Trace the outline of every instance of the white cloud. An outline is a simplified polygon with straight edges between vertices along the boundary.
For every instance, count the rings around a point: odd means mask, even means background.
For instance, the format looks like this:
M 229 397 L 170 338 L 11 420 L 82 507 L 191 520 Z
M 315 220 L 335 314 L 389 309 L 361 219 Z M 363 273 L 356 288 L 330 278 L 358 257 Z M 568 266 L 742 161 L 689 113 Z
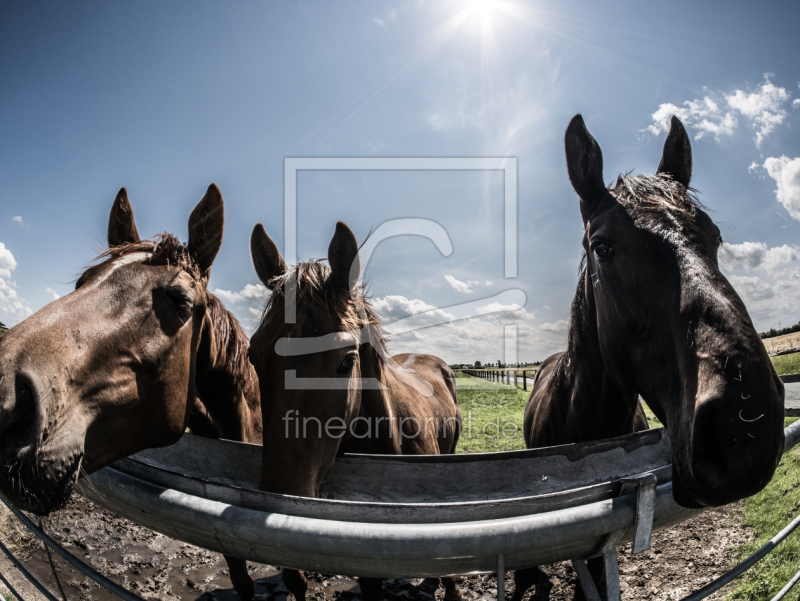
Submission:
M 218 289 L 213 290 L 213 294 L 221 298 L 228 303 L 240 303 L 245 301 L 256 302 L 265 302 L 269 294 L 267 288 L 261 284 L 248 284 L 239 292 L 235 292 Z
M 722 267 L 734 273 L 727 276 L 734 288 L 741 297 L 758 331 L 765 331 L 772 327 L 778 327 L 779 323 L 793 323 L 797 321 L 797 299 L 800 295 L 800 250 L 798 246 L 785 244 L 781 246 L 769 247 L 764 242 L 746 242 L 739 244 L 723 244 L 720 250 L 720 259 Z
M 771 177 L 776 181 L 777 185 L 776 192 L 777 200 L 782 203 L 793 218 L 800 220 L 800 157 L 791 159 L 785 156 L 778 157 L 770 157 L 766 159 L 763 166 Z
M 735 94 L 725 97 L 731 107 L 750 119 L 753 126 L 758 128 L 756 140 L 756 147 L 760 146 L 764 138 L 785 120 L 787 113 L 781 106 L 790 99 L 789 93 L 783 88 L 778 87 L 771 83 L 765 73 L 765 81 L 756 91 L 749 94 L 741 90 L 736 90 Z
M 767 299 L 772 299 L 775 295 L 772 285 L 757 276 L 738 276 L 734 275 L 729 277 L 729 281 L 744 300 L 746 305 L 749 305 Z
M 387 295 L 386 297 L 373 299 L 370 304 L 387 325 L 414 315 L 421 317 L 414 320 L 417 327 L 436 325 L 455 319 L 454 316 L 434 306 L 430 305 L 419 299 L 411 299 L 398 295 Z
M 651 115 L 653 123 L 645 129 L 656 135 L 668 132 L 670 128 L 670 120 L 672 115 L 677 116 L 686 126 L 693 126 L 696 130 L 695 139 L 701 139 L 707 135 L 713 135 L 717 140 L 724 135 L 730 136 L 738 125 L 736 118 L 731 111 L 722 111 L 718 105 L 710 97 L 706 97 L 701 100 L 697 99 L 689 101 L 685 101 L 681 107 L 671 103 L 665 103 L 660 105 L 656 112 Z
M 515 311 L 521 308 L 519 304 L 504 305 L 497 302 L 493 302 L 478 308 L 477 311 L 480 314 L 487 314 L 497 312 Z
M 672 103 L 663 103 L 651 116 L 654 122 L 645 129 L 655 135 L 669 131 L 670 117 L 675 114 L 685 125 L 694 127 L 696 140 L 711 135 L 718 140 L 724 136 L 730 136 L 738 126 L 737 113 L 749 120 L 752 127 L 757 130 L 755 144 L 759 148 L 765 137 L 774 131 L 776 127 L 783 123 L 787 115 L 784 105 L 790 100 L 790 95 L 785 89 L 774 85 L 765 73 L 764 82 L 753 92 L 736 89 L 733 94 L 710 93 L 701 99 L 687 100 L 679 106 Z M 796 99 L 793 106 L 798 104 Z
M 53 300 L 57 300 L 61 297 L 60 296 L 57 292 L 50 288 L 47 288 L 43 290 L 51 295 Z
M 476 292 L 478 288 L 485 286 L 485 287 L 494 286 L 493 282 L 488 280 L 482 283 L 480 280 L 469 280 L 465 282 L 461 281 L 449 274 L 444 276 L 446 280 L 453 288 L 459 292 L 469 294 Z
M 793 108 L 797 108 L 800 107 L 800 99 L 794 99 L 792 103 Z
M 18 320 L 24 319 L 33 312 L 18 296 L 14 282 L 3 278 L 10 278 L 12 271 L 16 269 L 17 263 L 10 250 L 6 249 L 3 243 L 0 241 L 0 315 L 9 316 Z M 10 320 L 4 319 L 7 325 L 11 325 Z
M 563 339 L 553 340 L 543 336 L 532 324 L 534 317 L 523 308 L 513 305 L 502 305 L 498 303 L 489 303 L 480 309 L 487 312 L 478 316 L 465 319 L 455 319 L 454 315 L 418 299 L 409 299 L 403 296 L 388 296 L 371 300 L 371 305 L 384 320 L 390 332 L 392 323 L 413 315 L 415 330 L 389 334 L 390 354 L 403 352 L 426 353 L 440 357 L 449 363 L 472 363 L 476 360 L 494 362 L 501 358 L 506 361 L 511 360 L 504 356 L 504 345 L 505 325 L 516 325 L 518 338 L 518 361 L 528 361 L 542 359 L 563 347 Z
M 563 334 L 567 332 L 569 323 L 565 320 L 561 319 L 553 323 L 544 323 L 539 326 L 540 330 L 556 334 Z
M 472 287 L 476 282 L 463 282 L 455 278 L 454 276 L 448 274 L 444 276 L 446 280 L 456 291 L 464 293 L 472 293 L 475 291 Z
M 212 293 L 222 299 L 228 308 L 237 318 L 242 323 L 253 327 L 258 325 L 260 321 L 262 310 L 270 294 L 269 290 L 260 283 L 258 284 L 246 284 L 243 289 L 237 292 L 220 289 L 219 288 L 212 290 Z
M 373 17 L 373 22 L 380 26 L 385 28 L 388 22 L 396 22 L 398 18 L 398 14 L 397 9 L 393 9 L 388 12 L 384 18 Z
M 800 260 L 800 249 L 796 246 L 784 245 L 777 247 L 768 248 L 765 242 L 745 242 L 740 244 L 733 244 L 723 243 L 719 252 L 719 257 L 724 266 L 732 270 L 744 270 L 748 271 L 762 267 L 767 270 L 771 271 L 788 263 Z
M 16 268 L 17 264 L 10 250 L 6 248 L 2 242 L 0 242 L 0 277 L 4 277 L 8 278 L 11 277 L 11 272 Z
M 23 221 L 22 216 L 16 216 L 11 219 L 21 224 L 23 223 Z

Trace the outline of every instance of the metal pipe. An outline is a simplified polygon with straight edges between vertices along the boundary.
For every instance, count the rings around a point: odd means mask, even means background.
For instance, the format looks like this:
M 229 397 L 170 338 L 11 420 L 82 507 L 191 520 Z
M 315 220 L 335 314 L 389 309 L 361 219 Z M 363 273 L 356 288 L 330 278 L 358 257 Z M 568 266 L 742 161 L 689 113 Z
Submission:
M 503 519 L 452 523 L 396 524 L 349 522 L 267 513 L 209 500 L 153 485 L 106 467 L 90 477 L 92 483 L 79 484 L 81 494 L 114 512 L 173 538 L 236 557 L 297 569 L 371 577 L 436 577 L 445 575 L 495 571 L 497 554 L 504 554 L 507 570 L 554 562 L 564 557 L 592 554 L 608 532 L 632 528 L 635 518 L 636 494 L 551 512 Z M 662 502 L 671 503 L 671 484 L 666 484 L 659 489 Z M 667 506 L 663 527 L 688 516 L 674 516 Z
M 28 571 L 2 542 L 0 542 L 0 549 L 9 559 L 28 581 L 32 583 L 49 601 L 59 601 L 51 592 Z
M 497 580 L 497 590 L 496 597 L 497 601 L 505 601 L 505 575 L 504 556 L 502 553 L 497 555 L 497 570 L 496 574 Z
M 800 516 L 797 516 L 793 521 L 780 532 L 757 551 L 740 563 L 736 567 L 697 591 L 683 598 L 681 601 L 697 601 L 705 598 L 718 590 L 742 574 L 769 553 L 800 525 Z
M 779 601 L 784 598 L 787 593 L 795 586 L 800 579 L 800 570 L 787 584 L 775 597 L 773 597 L 771 601 Z
M 49 546 L 64 559 L 84 574 L 92 579 L 99 584 L 118 596 L 127 601 L 144 601 L 144 599 L 125 589 L 116 583 L 107 578 L 77 558 L 65 549 L 57 542 L 40 529 L 23 513 L 10 502 L 4 495 L 0 494 L 0 499 L 22 523 L 44 542 L 44 544 Z M 54 596 L 54 601 L 58 601 Z
M 79 481 L 78 489 L 83 495 L 112 511 L 171 537 L 235 557 L 298 569 L 372 577 L 428 577 L 475 572 L 490 573 L 495 571 L 497 554 L 503 554 L 506 568 L 511 570 L 591 555 L 609 532 L 627 530 L 621 542 L 632 538 L 637 495 L 631 494 L 608 500 L 550 512 L 504 519 L 451 523 L 398 524 L 347 522 L 262 512 L 197 497 L 151 484 L 106 467 L 92 475 L 89 482 Z M 657 487 L 654 530 L 669 527 L 701 512 L 680 507 L 673 501 L 671 482 Z M 799 421 L 786 428 L 787 451 L 800 437 Z
M 67 601 L 67 598 L 65 594 L 56 570 L 49 547 L 43 541 L 43 545 L 48 559 L 49 564 L 63 601 Z M 44 528 L 43 523 L 41 518 L 38 519 L 39 527 L 44 533 Z
M 0 580 L 11 593 L 11 594 L 15 596 L 18 601 L 25 601 L 21 596 L 6 578 L 0 572 Z

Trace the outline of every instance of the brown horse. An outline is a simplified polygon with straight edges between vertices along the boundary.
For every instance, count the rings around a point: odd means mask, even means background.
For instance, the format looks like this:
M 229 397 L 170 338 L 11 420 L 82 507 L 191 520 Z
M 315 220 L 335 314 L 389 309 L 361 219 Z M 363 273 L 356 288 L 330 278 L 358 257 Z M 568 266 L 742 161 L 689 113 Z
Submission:
M 329 267 L 320 262 L 302 263 L 289 270 L 276 247 L 259 223 L 251 237 L 251 256 L 260 280 L 273 292 L 261 322 L 251 341 L 250 356 L 258 374 L 262 396 L 269 395 L 270 403 L 262 406 L 265 428 L 260 488 L 269 492 L 314 497 L 338 454 L 348 452 L 391 454 L 427 454 L 454 453 L 460 430 L 461 415 L 457 402 L 454 376 L 448 365 L 434 356 L 405 354 L 388 358 L 380 320 L 371 308 L 358 282 L 360 265 L 356 238 L 346 225 L 338 223 L 328 251 Z M 304 599 L 307 587 L 304 575 L 294 570 L 284 570 L 284 579 L 297 600 Z M 380 597 L 382 580 L 361 578 L 362 591 L 371 598 Z M 453 577 L 444 580 L 447 600 L 462 597 Z
M 676 502 L 687 507 L 720 506 L 757 493 L 769 482 L 783 453 L 784 390 L 739 296 L 718 269 L 717 250 L 721 242 L 720 232 L 689 189 L 692 166 L 690 140 L 681 122 L 674 116 L 656 176 L 620 176 L 613 190 L 603 184 L 601 150 L 578 114 L 568 126 L 565 138 L 568 176 L 579 197 L 584 229 L 584 252 L 577 291 L 573 300 L 566 352 L 548 358 L 540 368 L 525 412 L 524 431 L 528 448 L 608 438 L 636 431 L 640 394 L 667 429 L 673 451 L 673 495 Z M 534 570 L 517 571 L 514 601 L 519 601 L 534 579 Z
M 260 401 L 257 379 L 248 358 L 248 340 L 237 321 L 207 289 L 210 268 L 222 242 L 224 205 L 219 189 L 212 184 L 189 218 L 189 245 L 183 245 L 171 234 L 163 234 L 154 241 L 140 240 L 125 188 L 119 191 L 111 211 L 108 232 L 109 249 L 99 257 L 103 260 L 82 274 L 72 293 L 46 306 L 1 337 L 0 347 L 0 491 L 20 507 L 42 515 L 63 506 L 79 476 L 86 475 L 134 452 L 175 443 L 189 425 L 209 435 L 260 444 L 262 435 Z M 246 565 L 242 560 L 228 558 L 232 576 Z

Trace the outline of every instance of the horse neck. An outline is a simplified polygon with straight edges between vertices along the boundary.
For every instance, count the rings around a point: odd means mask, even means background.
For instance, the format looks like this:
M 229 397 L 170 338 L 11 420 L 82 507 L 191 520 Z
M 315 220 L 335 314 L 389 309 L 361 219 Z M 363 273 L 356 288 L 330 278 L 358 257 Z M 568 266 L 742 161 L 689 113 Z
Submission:
M 260 408 L 260 393 L 254 369 L 247 359 L 248 344 L 238 325 L 226 309 L 207 312 L 197 356 L 196 388 L 198 396 L 218 427 L 222 438 L 258 444 L 262 444 L 262 418 Z M 229 333 L 227 337 L 222 334 L 221 319 L 228 320 Z
M 638 395 L 635 391 L 623 390 L 613 380 L 604 365 L 597 323 L 595 302 L 591 280 L 587 271 L 577 291 L 573 306 L 567 349 L 558 362 L 555 397 L 567 406 L 569 428 L 573 431 L 570 442 L 594 440 L 634 432 L 634 420 L 638 406 Z

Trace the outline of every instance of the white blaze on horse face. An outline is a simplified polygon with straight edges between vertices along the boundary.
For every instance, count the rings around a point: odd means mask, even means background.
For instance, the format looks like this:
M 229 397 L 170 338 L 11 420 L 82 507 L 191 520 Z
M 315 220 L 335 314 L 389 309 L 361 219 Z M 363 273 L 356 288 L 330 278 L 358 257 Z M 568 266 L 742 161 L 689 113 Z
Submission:
M 124 256 L 113 262 L 110 268 L 99 278 L 95 282 L 91 283 L 96 286 L 102 283 L 114 272 L 122 266 L 134 263 L 141 263 L 152 258 L 152 253 L 140 252 L 142 253 L 134 253 Z

